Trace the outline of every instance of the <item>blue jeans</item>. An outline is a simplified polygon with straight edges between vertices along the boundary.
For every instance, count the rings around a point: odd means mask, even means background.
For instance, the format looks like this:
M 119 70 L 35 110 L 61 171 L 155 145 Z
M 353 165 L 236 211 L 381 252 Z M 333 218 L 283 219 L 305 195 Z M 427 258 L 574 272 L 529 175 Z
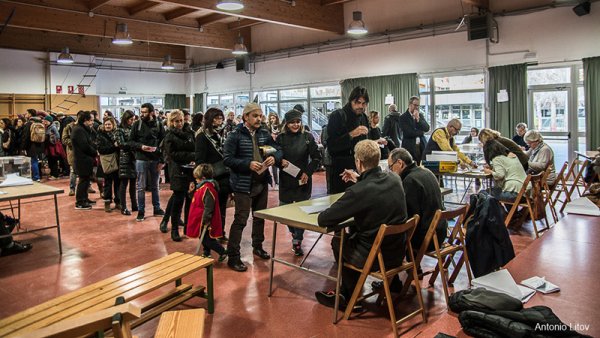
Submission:
M 493 197 L 500 201 L 504 201 L 513 202 L 517 198 L 518 194 L 517 192 L 512 192 L 502 191 L 502 189 L 498 187 L 493 187 L 490 192 Z
M 73 190 L 73 192 L 76 188 L 76 184 L 77 176 L 74 172 L 74 170 L 71 170 L 70 173 L 69 177 L 70 179 L 69 184 L 70 190 Z
M 41 179 L 39 167 L 39 161 L 38 156 L 39 155 L 35 154 L 31 156 L 31 164 L 32 178 L 35 182 L 36 181 Z
M 159 173 L 158 172 L 158 161 L 146 161 L 136 160 L 135 164 L 137 175 L 137 188 L 138 210 L 142 214 L 145 210 L 145 198 L 146 182 L 148 182 L 148 187 L 151 191 L 152 197 L 152 204 L 155 210 L 160 209 L 160 204 L 158 188 Z
M 303 239 L 304 229 L 302 229 L 294 227 L 288 225 L 289 232 L 292 234 L 292 242 L 295 246 L 296 245 L 301 243 Z M 281 206 L 288 204 L 290 204 L 282 201 L 280 201 L 279 204 Z

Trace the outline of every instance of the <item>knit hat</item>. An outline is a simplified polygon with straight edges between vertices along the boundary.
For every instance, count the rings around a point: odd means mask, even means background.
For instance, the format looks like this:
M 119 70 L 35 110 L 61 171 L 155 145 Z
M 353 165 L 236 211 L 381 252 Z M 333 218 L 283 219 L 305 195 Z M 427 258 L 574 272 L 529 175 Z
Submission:
M 51 122 L 50 123 L 54 122 L 54 119 L 51 117 L 53 116 L 47 115 L 44 117 L 44 120 Z
M 285 122 L 288 123 L 295 120 L 302 120 L 302 112 L 299 111 L 295 109 L 292 109 L 285 114 Z
M 243 115 L 245 115 L 251 112 L 256 110 L 260 110 L 262 114 L 262 110 L 259 104 L 252 102 L 250 102 L 246 104 L 243 110 Z
M 296 104 L 293 108 L 293 109 L 298 111 L 302 113 L 306 112 L 305 111 L 304 107 L 300 104 Z

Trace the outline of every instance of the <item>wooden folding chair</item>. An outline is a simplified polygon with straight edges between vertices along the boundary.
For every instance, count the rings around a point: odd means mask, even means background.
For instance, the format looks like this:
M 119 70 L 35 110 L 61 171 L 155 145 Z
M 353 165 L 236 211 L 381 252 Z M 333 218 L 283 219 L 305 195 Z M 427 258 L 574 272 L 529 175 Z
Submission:
M 427 320 L 421 290 L 417 276 L 417 271 L 410 241 L 419 219 L 419 215 L 415 215 L 405 223 L 400 225 L 390 225 L 382 224 L 378 232 L 370 252 L 362 269 L 348 263 L 344 263 L 345 267 L 360 272 L 361 274 L 345 311 L 344 318 L 349 319 L 353 308 L 357 301 L 361 300 L 373 294 L 364 297 L 360 297 L 365 282 L 368 276 L 382 280 L 394 335 L 398 337 L 398 326 L 404 322 L 420 314 L 425 323 Z M 395 309 L 390 290 L 390 281 L 394 276 L 403 271 L 412 274 L 417 292 L 417 296 L 420 307 L 416 310 L 396 321 Z M 404 262 L 401 266 L 389 269 L 386 268 L 381 251 L 381 244 L 386 236 L 406 234 L 407 251 L 410 261 Z M 377 257 L 379 267 L 379 271 L 370 271 Z
M 584 160 L 583 162 L 578 159 L 574 159 L 565 177 L 564 182 L 568 189 L 566 196 L 565 201 L 561 207 L 560 211 L 562 214 L 567 203 L 571 201 L 575 189 L 577 189 L 579 195 L 581 196 L 588 188 L 587 184 L 582 180 L 582 176 L 585 169 L 589 163 L 589 160 Z M 583 185 L 583 192 L 578 188 Z M 574 178 L 570 181 L 571 177 Z
M 561 169 L 557 174 L 556 180 L 553 185 L 549 185 L 546 191 L 552 208 L 556 209 L 556 205 L 558 202 L 567 203 L 559 198 L 563 192 L 568 197 L 568 188 L 566 182 L 565 176 L 565 172 L 569 166 L 567 161 L 565 161 Z M 555 217 L 555 223 L 557 220 Z
M 543 194 L 543 198 L 546 202 L 546 204 L 550 206 L 550 211 L 553 217 L 554 223 L 558 222 L 558 218 L 557 213 L 554 207 L 552 196 L 552 194 L 555 189 L 558 182 L 560 173 L 557 176 L 553 183 L 552 188 L 548 183 L 548 177 L 551 173 L 550 168 L 547 168 L 544 173 L 540 181 L 541 185 L 541 193 Z M 564 164 L 561 172 L 565 168 Z M 545 214 L 545 218 L 547 222 L 547 217 Z
M 542 192 L 542 180 L 545 180 L 546 172 L 542 172 L 534 175 L 529 174 L 526 178 L 515 200 L 513 201 L 509 201 L 499 200 L 500 203 L 511 206 L 508 214 L 505 220 L 505 225 L 508 226 L 513 216 L 519 207 L 526 208 L 531 218 L 534 228 L 536 238 L 539 238 L 539 233 L 550 228 L 547 217 L 544 217 L 546 225 L 543 229 L 538 230 L 536 219 L 539 219 L 535 201 L 539 201 L 543 203 L 544 209 L 548 202 L 547 197 Z M 528 193 L 528 187 L 531 182 L 531 191 Z
M 448 285 L 452 285 L 458 274 L 464 262 L 470 286 L 472 278 L 465 242 L 465 232 L 463 226 L 469 206 L 465 205 L 457 209 L 448 211 L 437 210 L 429 228 L 427 235 L 428 240 L 424 242 L 418 255 L 422 255 L 422 251 L 427 256 L 437 259 L 438 263 L 434 270 L 424 274 L 431 274 L 428 285 L 433 286 L 437 278 L 438 272 L 442 277 L 442 282 L 446 303 L 448 305 L 449 299 Z M 449 220 L 457 218 L 453 228 L 450 234 L 444 242 L 439 243 L 437 236 L 435 234 L 435 230 L 440 221 L 445 220 Z M 463 252 L 450 278 L 448 278 L 448 269 L 452 262 L 454 262 L 454 256 L 459 252 Z M 435 250 L 428 252 L 424 252 L 426 251 L 432 238 Z M 419 256 L 416 260 L 420 263 Z

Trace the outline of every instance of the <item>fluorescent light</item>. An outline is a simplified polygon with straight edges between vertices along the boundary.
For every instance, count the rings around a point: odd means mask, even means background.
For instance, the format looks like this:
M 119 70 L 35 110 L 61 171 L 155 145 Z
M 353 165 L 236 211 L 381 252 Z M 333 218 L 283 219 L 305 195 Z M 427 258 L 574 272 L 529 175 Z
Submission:
M 133 42 L 128 32 L 127 28 L 127 24 L 123 23 L 118 23 L 116 27 L 116 31 L 115 36 L 112 40 L 113 45 L 114 44 L 121 45 L 129 45 L 133 43 Z
M 175 67 L 171 59 L 171 55 L 166 55 L 161 66 L 161 69 L 167 70 L 171 70 L 175 69 Z
M 248 50 L 243 41 L 243 37 L 242 36 L 238 36 L 238 40 L 233 49 L 232 54 L 237 55 L 243 55 L 248 54 Z
M 56 62 L 60 64 L 70 64 L 74 63 L 74 60 L 72 56 L 69 52 L 69 48 L 68 47 L 64 47 L 59 55 Z
M 362 19 L 362 12 L 360 11 L 354 11 L 353 14 L 353 20 L 350 24 L 348 28 L 347 33 L 354 35 L 363 35 L 368 33 L 368 31 Z
M 222 0 L 217 3 L 216 7 L 221 10 L 230 11 L 235 11 L 240 10 L 244 8 L 244 3 L 240 0 Z

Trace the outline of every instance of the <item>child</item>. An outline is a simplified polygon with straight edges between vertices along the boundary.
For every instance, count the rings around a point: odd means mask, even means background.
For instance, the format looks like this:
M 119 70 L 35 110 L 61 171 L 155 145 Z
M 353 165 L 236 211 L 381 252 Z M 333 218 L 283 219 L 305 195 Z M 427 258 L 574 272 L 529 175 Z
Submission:
M 212 179 L 214 174 L 211 164 L 200 164 L 194 169 L 193 174 L 197 184 L 190 184 L 190 192 L 193 196 L 190 208 L 186 233 L 188 237 L 197 238 L 201 236 L 203 227 L 208 227 L 207 232 L 202 239 L 202 243 L 204 250 L 203 257 L 210 257 L 210 250 L 216 251 L 219 255 L 218 261 L 221 262 L 227 258 L 227 252 L 216 239 L 222 237 L 223 233 L 216 181 Z

